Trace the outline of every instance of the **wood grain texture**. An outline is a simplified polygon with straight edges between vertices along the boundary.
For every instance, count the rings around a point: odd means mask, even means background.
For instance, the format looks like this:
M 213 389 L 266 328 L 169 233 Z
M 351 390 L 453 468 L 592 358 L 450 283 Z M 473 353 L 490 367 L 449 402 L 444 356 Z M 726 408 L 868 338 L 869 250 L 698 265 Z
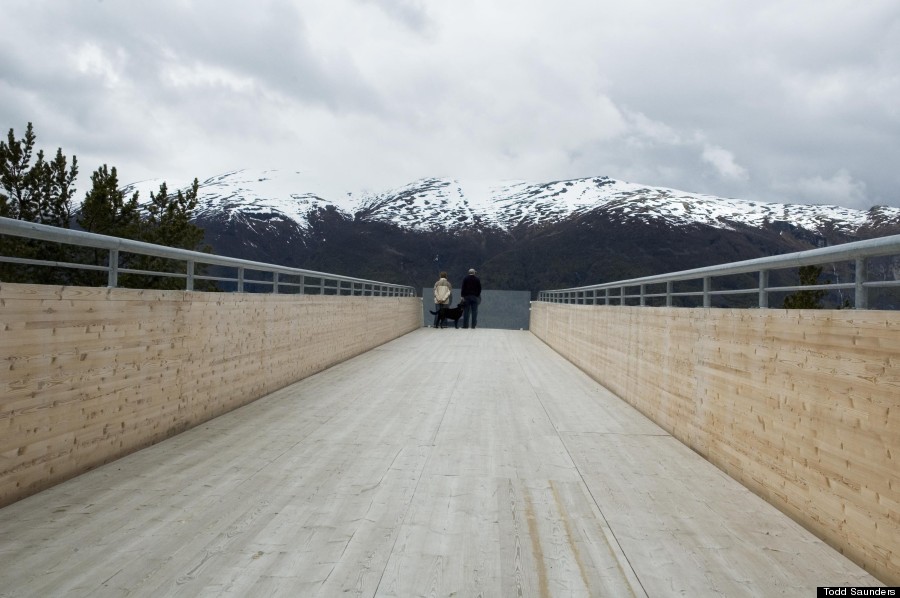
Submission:
M 0 509 L 0 597 L 51 596 L 364 596 L 540 597 L 545 596 L 813 596 L 817 585 L 878 585 L 874 578 L 688 448 L 525 331 L 420 329 L 161 442 Z
M 900 316 L 897 312 L 872 311 L 676 309 L 586 306 L 533 303 L 531 330 L 551 347 L 701 455 L 887 583 L 900 585 Z
M 4 284 L 0 285 L 0 506 L 183 431 L 419 327 L 420 300 L 413 298 L 337 297 L 207 293 Z

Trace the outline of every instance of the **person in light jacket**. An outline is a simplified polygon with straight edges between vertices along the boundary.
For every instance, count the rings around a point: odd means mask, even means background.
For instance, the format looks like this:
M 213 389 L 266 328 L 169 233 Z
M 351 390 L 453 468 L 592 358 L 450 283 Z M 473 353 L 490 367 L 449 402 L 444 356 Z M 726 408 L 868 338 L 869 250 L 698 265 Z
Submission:
M 470 317 L 471 319 L 471 328 L 474 329 L 477 325 L 477 318 L 478 306 L 480 303 L 481 285 L 480 281 L 476 275 L 476 269 L 470 269 L 467 276 L 463 279 L 461 289 L 461 295 L 464 301 L 463 324 L 464 329 L 469 328 Z
M 439 320 L 441 308 L 445 308 L 449 307 L 452 299 L 452 286 L 447 277 L 447 272 L 441 271 L 438 280 L 434 285 L 434 291 L 435 313 L 433 327 L 437 328 Z

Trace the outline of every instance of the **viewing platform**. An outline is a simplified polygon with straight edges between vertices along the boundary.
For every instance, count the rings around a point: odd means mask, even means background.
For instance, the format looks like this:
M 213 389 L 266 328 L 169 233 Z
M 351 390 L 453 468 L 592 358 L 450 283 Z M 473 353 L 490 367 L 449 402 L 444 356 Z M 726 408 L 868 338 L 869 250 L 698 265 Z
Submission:
M 0 596 L 387 596 L 652 596 L 814 596 L 816 586 L 883 584 L 611 393 L 528 331 L 431 329 L 423 327 L 184 432 L 0 509 Z

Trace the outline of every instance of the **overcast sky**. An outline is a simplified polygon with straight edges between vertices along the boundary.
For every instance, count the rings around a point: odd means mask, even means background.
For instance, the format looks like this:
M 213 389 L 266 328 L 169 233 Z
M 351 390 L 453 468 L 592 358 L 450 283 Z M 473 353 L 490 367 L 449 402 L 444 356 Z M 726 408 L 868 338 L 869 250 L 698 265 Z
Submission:
M 900 206 L 900 2 L 893 0 L 379 0 L 4 0 L 0 9 L 0 127 L 21 137 L 29 120 L 34 123 L 40 149 L 79 156 L 79 196 L 89 188 L 91 172 L 103 163 L 117 166 L 122 183 L 160 177 L 176 184 L 243 168 L 299 170 L 309 176 L 310 189 L 326 195 L 360 190 L 383 191 L 425 177 L 543 181 L 596 176 L 736 198 L 799 203 L 829 203 L 864 209 L 877 204 Z

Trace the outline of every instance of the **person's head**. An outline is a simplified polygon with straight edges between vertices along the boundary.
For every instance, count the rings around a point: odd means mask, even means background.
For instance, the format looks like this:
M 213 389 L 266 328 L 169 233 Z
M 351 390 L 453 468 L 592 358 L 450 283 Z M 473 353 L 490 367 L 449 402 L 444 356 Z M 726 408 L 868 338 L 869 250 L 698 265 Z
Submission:
M 470 268 L 468 272 L 469 275 L 474 275 L 476 274 L 476 270 L 474 268 Z
M 439 275 L 440 278 L 447 278 L 448 275 L 446 271 L 441 271 Z

